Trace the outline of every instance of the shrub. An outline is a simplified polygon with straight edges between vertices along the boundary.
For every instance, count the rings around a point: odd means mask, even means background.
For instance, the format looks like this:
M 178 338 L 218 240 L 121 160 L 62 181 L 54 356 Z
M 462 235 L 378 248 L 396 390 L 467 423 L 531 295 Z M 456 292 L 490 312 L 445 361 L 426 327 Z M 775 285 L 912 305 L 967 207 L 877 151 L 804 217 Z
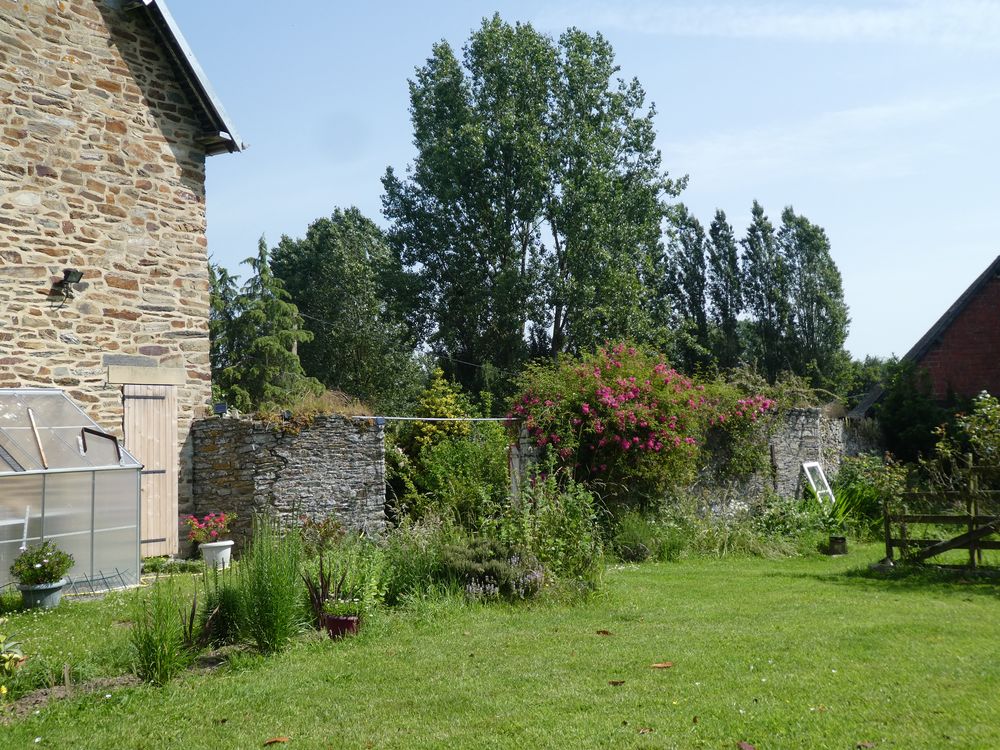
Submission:
M 138 593 L 133 603 L 133 624 L 129 632 L 129 643 L 131 670 L 142 680 L 158 686 L 164 685 L 174 676 L 185 669 L 192 663 L 194 655 L 185 625 L 186 613 L 177 591 L 168 580 L 157 580 L 151 588 L 147 597 Z
M 906 470 L 891 460 L 871 455 L 843 458 L 831 487 L 836 499 L 834 508 L 844 526 L 852 526 L 862 536 L 876 535 L 883 520 L 883 504 L 899 494 L 905 488 Z
M 439 518 L 431 516 L 418 521 L 403 519 L 399 525 L 388 533 L 382 543 L 385 562 L 385 601 L 389 604 L 396 604 L 409 596 L 420 596 L 426 594 L 438 579 L 444 547 L 461 537 L 453 525 Z
M 10 573 L 21 584 L 26 586 L 55 583 L 61 580 L 72 567 L 74 563 L 74 559 L 72 555 L 58 548 L 54 542 L 48 540 L 37 546 L 28 548 L 17 557 L 10 568 Z
M 496 516 L 487 523 L 487 533 L 512 548 L 525 550 L 536 557 L 548 571 L 557 577 L 579 581 L 591 585 L 596 583 L 601 561 L 602 548 L 594 496 L 565 469 L 557 469 L 550 463 L 526 483 L 518 500 L 506 503 Z
M 420 470 L 415 482 L 421 494 L 420 507 L 416 509 L 419 517 L 431 513 L 452 518 L 463 528 L 477 531 L 487 510 L 504 501 L 509 493 L 508 458 L 508 442 L 506 429 L 498 423 L 478 423 L 467 437 L 450 437 L 424 447 L 420 453 Z
M 557 365 L 531 365 L 521 380 L 522 394 L 515 402 L 510 416 L 519 417 L 537 446 L 549 450 L 561 468 L 569 470 L 578 481 L 603 482 L 606 500 L 649 499 L 691 483 L 706 459 L 700 454 L 710 430 L 735 431 L 741 424 L 751 424 L 773 411 L 777 404 L 767 396 L 753 394 L 742 397 L 734 387 L 718 382 L 699 384 L 670 367 L 662 357 L 648 355 L 627 344 L 616 344 L 575 360 L 563 357 Z
M 481 537 L 447 545 L 442 551 L 440 574 L 443 581 L 461 589 L 469 599 L 484 600 L 495 598 L 511 600 L 532 598 L 541 591 L 545 576 L 541 564 L 529 553 L 509 547 L 498 540 Z
M 259 514 L 254 518 L 251 542 L 237 569 L 242 612 L 245 618 L 241 634 L 255 644 L 261 653 L 273 653 L 281 650 L 294 635 L 301 631 L 306 618 L 303 605 L 304 591 L 300 575 L 300 566 L 302 559 L 302 544 L 298 533 L 285 533 L 277 522 Z
M 683 528 L 673 521 L 657 519 L 635 511 L 629 511 L 622 515 L 616 522 L 611 540 L 612 547 L 617 557 L 624 562 L 640 562 L 650 559 L 662 562 L 671 561 L 678 559 L 688 543 L 688 535 Z

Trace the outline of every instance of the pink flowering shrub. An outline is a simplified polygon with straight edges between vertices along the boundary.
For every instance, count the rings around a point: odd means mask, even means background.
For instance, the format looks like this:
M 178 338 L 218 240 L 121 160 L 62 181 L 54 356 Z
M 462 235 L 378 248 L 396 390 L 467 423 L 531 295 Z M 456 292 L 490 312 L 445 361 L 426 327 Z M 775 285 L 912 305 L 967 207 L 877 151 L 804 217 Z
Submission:
M 733 386 L 720 382 L 699 383 L 673 369 L 662 357 L 649 355 L 628 344 L 617 343 L 577 359 L 563 359 L 556 365 L 532 365 L 521 379 L 522 393 L 515 399 L 509 416 L 519 417 L 534 443 L 552 455 L 580 481 L 603 483 L 605 496 L 658 493 L 690 483 L 708 460 L 704 448 L 712 432 L 725 436 L 751 434 L 756 423 L 776 409 L 775 401 L 763 395 L 741 395 Z
M 217 513 L 210 513 L 200 519 L 192 514 L 183 519 L 189 528 L 187 539 L 192 542 L 203 543 L 221 541 L 228 532 L 230 523 L 237 518 L 235 514 Z

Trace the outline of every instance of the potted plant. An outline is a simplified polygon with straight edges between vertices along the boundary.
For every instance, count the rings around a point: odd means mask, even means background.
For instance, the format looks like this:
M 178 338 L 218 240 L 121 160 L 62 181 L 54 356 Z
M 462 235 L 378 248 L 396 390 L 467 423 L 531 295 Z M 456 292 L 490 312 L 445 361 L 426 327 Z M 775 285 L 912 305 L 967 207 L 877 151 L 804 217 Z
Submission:
M 216 513 L 210 513 L 201 518 L 193 515 L 186 516 L 185 522 L 188 526 L 188 540 L 198 545 L 203 560 L 207 567 L 215 569 L 224 569 L 229 567 L 231 563 L 231 550 L 235 542 L 222 539 L 229 531 L 229 524 L 236 518 L 236 514 Z
M 72 555 L 61 550 L 51 541 L 46 541 L 40 545 L 25 549 L 15 560 L 10 569 L 10 573 L 18 582 L 17 587 L 21 592 L 25 608 L 53 608 L 59 604 L 63 588 L 67 582 L 65 576 L 75 563 Z
M 317 627 L 325 629 L 330 637 L 334 639 L 357 633 L 360 620 L 360 603 L 343 599 L 344 588 L 348 575 L 348 567 L 344 565 L 340 577 L 334 581 L 334 566 L 327 567 L 322 552 L 319 557 L 317 572 L 315 576 L 309 573 L 303 572 L 302 577 L 305 584 L 314 621 Z
M 349 635 L 353 635 L 358 632 L 363 606 L 359 600 L 332 599 L 326 603 L 321 618 L 322 625 L 332 639 L 340 638 Z

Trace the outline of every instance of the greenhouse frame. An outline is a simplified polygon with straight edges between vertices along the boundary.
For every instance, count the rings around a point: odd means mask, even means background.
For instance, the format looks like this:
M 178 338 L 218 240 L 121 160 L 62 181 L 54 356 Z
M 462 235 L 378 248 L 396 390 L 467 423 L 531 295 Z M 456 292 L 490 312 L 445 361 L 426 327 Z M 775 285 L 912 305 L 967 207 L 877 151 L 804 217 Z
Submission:
M 0 588 L 11 583 L 10 566 L 23 549 L 51 540 L 75 559 L 68 576 L 76 593 L 135 585 L 140 579 L 140 480 L 142 464 L 119 444 L 117 437 L 103 430 L 58 388 L 0 389 Z

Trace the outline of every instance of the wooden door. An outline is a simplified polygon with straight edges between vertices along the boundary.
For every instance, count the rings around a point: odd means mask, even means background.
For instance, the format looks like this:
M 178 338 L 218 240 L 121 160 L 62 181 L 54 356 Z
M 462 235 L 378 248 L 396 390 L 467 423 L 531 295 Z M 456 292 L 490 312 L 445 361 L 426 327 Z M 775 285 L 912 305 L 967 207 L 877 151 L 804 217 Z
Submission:
M 124 389 L 124 445 L 144 466 L 141 475 L 141 521 L 140 536 L 142 557 L 177 554 L 178 548 L 178 422 L 175 386 L 166 385 L 125 385 Z

